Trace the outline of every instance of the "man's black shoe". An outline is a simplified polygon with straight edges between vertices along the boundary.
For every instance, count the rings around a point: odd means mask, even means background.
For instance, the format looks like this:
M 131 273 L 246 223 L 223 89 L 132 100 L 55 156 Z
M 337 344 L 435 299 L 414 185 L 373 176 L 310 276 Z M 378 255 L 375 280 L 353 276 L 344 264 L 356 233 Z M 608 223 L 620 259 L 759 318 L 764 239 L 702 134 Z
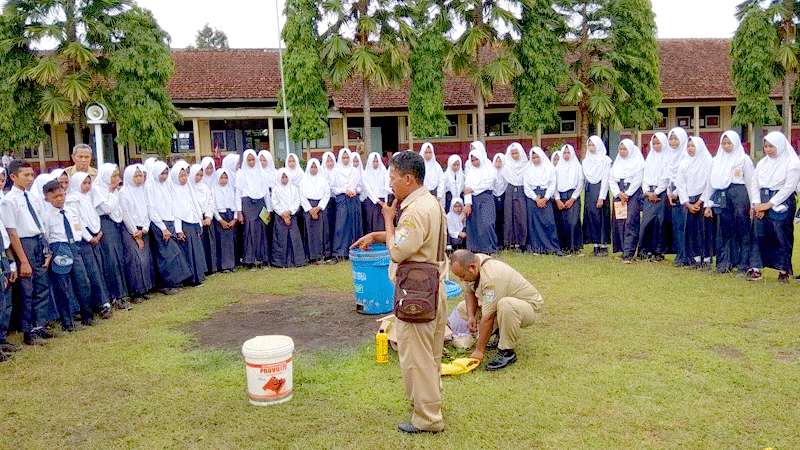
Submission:
M 410 434 L 429 433 L 437 433 L 437 431 L 433 431 L 423 430 L 419 429 L 410 423 L 402 423 L 398 425 L 398 430 L 402 432 Z
M 43 339 L 51 339 L 55 337 L 55 335 L 50 332 L 45 328 L 41 327 L 42 328 L 37 328 L 33 330 L 32 329 L 32 333 L 39 337 Z
M 25 334 L 23 341 L 24 344 L 30 346 L 41 346 L 45 345 L 45 343 L 42 338 L 37 335 L 38 334 L 31 333 L 26 335 Z
M 499 350 L 496 356 L 492 361 L 487 364 L 486 369 L 488 371 L 494 371 L 502 369 L 515 362 L 517 359 L 515 352 L 512 350 Z
M 6 353 L 0 352 L 0 363 L 6 362 L 10 360 L 11 359 L 11 355 Z
M 1 341 L 3 342 L 0 342 L 0 352 L 7 353 L 12 353 L 16 352 L 20 350 L 18 346 L 9 343 L 5 341 Z

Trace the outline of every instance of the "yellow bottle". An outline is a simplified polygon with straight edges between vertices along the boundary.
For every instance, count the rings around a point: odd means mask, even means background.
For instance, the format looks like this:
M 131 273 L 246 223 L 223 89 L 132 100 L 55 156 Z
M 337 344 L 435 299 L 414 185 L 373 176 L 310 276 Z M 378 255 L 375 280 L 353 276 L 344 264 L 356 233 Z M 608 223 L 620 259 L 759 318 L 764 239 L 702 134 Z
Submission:
M 381 364 L 388 363 L 389 359 L 388 350 L 388 336 L 382 329 L 376 334 L 375 341 L 375 360 L 377 364 Z

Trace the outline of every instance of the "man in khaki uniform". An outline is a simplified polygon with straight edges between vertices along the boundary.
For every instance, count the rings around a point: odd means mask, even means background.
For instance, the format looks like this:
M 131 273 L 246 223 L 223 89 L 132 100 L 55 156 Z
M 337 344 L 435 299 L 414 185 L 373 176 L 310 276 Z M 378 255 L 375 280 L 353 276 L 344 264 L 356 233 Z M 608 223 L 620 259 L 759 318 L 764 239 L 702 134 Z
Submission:
M 74 164 L 73 166 L 70 166 L 65 169 L 65 173 L 70 177 L 77 172 L 84 172 L 89 174 L 94 181 L 97 175 L 97 170 L 91 166 L 92 158 L 92 148 L 86 144 L 78 144 L 73 147 L 71 158 Z
M 440 383 L 440 370 L 447 313 L 444 281 L 447 270 L 446 256 L 443 262 L 437 262 L 441 237 L 441 232 L 445 219 L 444 212 L 437 199 L 426 190 L 423 184 L 425 169 L 424 161 L 420 155 L 412 152 L 399 152 L 391 159 L 390 184 L 396 199 L 393 205 L 381 204 L 386 226 L 386 232 L 376 232 L 366 235 L 353 245 L 365 248 L 376 242 L 386 242 L 392 259 L 389 277 L 393 279 L 398 263 L 409 262 L 439 263 L 439 296 L 436 318 L 432 321 L 424 323 L 409 323 L 397 320 L 396 329 L 400 367 L 404 378 L 406 396 L 414 403 L 410 423 L 402 423 L 397 427 L 405 433 L 439 432 L 444 429 Z M 394 222 L 397 202 L 401 202 L 399 222 L 395 230 Z
M 482 254 L 474 254 L 467 250 L 458 250 L 451 257 L 452 270 L 455 275 L 466 282 L 465 296 L 466 300 L 461 302 L 457 308 L 462 317 L 467 320 L 471 331 L 478 332 L 475 350 L 470 357 L 482 360 L 490 337 L 496 330 L 499 334 L 498 354 L 487 366 L 487 370 L 499 370 L 515 362 L 517 358 L 514 349 L 520 335 L 520 329 L 530 326 L 537 318 L 543 304 L 543 298 L 535 287 L 510 266 L 489 256 Z

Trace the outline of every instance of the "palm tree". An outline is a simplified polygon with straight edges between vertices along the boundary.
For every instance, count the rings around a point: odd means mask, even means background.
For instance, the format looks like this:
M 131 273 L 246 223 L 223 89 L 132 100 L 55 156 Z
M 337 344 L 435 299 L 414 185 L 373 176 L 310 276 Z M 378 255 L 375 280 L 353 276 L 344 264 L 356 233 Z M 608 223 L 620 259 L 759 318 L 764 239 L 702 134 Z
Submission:
M 472 82 L 477 109 L 477 132 L 479 140 L 485 141 L 485 102 L 493 96 L 494 87 L 499 84 L 510 84 L 521 71 L 521 67 L 513 51 L 514 43 L 510 32 L 503 35 L 498 31 L 503 28 L 516 29 L 518 20 L 510 10 L 502 7 L 496 0 L 453 0 L 452 7 L 458 21 L 466 28 L 454 44 L 452 51 L 448 57 L 448 66 L 456 73 L 467 77 Z
M 348 80 L 356 79 L 360 82 L 362 90 L 362 104 L 364 119 L 363 136 L 366 152 L 372 151 L 371 142 L 371 119 L 370 92 L 372 88 L 383 89 L 400 83 L 408 72 L 408 60 L 398 44 L 399 38 L 392 19 L 391 2 L 387 0 L 329 0 L 322 5 L 328 15 L 332 16 L 334 23 L 320 36 L 323 42 L 321 55 L 328 72 L 328 79 L 337 90 Z M 347 29 L 356 30 L 352 38 L 347 36 Z
M 130 5 L 130 0 L 8 0 L 3 14 L 17 17 L 25 23 L 23 33 L 16 37 L 16 45 L 24 44 L 29 46 L 33 43 L 46 39 L 56 41 L 55 51 L 42 53 L 31 66 L 25 67 L 16 75 L 19 80 L 31 81 L 40 87 L 39 113 L 43 121 L 53 123 L 72 122 L 75 143 L 83 143 L 82 132 L 83 109 L 89 101 L 101 100 L 112 85 L 108 75 L 108 60 L 103 55 L 102 48 L 111 42 L 115 21 Z

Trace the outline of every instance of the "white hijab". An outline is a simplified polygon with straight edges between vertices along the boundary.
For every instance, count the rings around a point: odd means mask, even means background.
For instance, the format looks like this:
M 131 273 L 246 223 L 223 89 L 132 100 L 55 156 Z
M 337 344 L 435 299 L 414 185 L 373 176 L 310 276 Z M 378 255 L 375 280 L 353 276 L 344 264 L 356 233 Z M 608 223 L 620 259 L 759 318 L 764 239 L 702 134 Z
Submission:
M 492 188 L 495 180 L 495 175 L 496 171 L 491 164 L 487 157 L 486 151 L 483 142 L 476 141 L 471 144 L 471 148 L 466 164 L 468 168 L 465 174 L 465 186 L 471 187 L 476 195 L 482 193 L 487 190 Z M 471 160 L 474 156 L 479 162 L 479 167 L 474 167 Z
M 464 190 L 464 166 L 460 156 L 458 155 L 451 155 L 448 159 L 447 168 L 444 175 L 445 177 L 447 190 L 451 193 L 452 197 L 460 197 Z M 452 166 L 458 160 L 460 168 L 459 168 L 458 172 L 453 171 Z
M 553 166 L 551 161 L 540 147 L 533 147 L 529 153 L 530 163 L 529 168 L 526 174 L 526 180 L 532 187 L 542 187 L 546 188 L 549 184 L 555 171 L 555 167 Z M 535 165 L 533 161 L 533 155 L 537 155 L 539 157 L 540 161 L 539 165 Z
M 122 221 L 122 213 L 118 199 L 118 189 L 110 193 L 111 180 L 112 176 L 118 169 L 116 164 L 110 163 L 104 163 L 98 169 L 98 173 L 93 185 L 92 196 L 95 207 L 102 203 L 106 204 L 110 211 L 108 212 L 109 218 L 118 223 Z
M 641 174 L 644 168 L 645 163 L 640 150 L 630 139 L 625 139 L 620 143 L 628 149 L 628 157 L 623 157 L 618 153 L 612 166 L 611 173 L 612 177 L 617 180 L 624 180 Z
M 120 203 L 122 208 L 132 220 L 137 227 L 147 228 L 150 222 L 147 207 L 147 194 L 144 182 L 141 186 L 135 186 L 134 177 L 137 171 L 145 175 L 145 167 L 141 164 L 134 164 L 126 167 L 124 172 L 123 181 L 123 185 L 119 192 Z
M 743 175 L 744 166 L 749 158 L 745 152 L 739 136 L 736 132 L 728 130 L 722 135 L 716 155 L 714 156 L 710 175 L 710 184 L 713 189 L 718 190 L 723 190 L 728 188 L 735 177 L 735 173 L 738 168 Z M 733 148 L 730 153 L 725 151 L 722 145 L 722 140 L 726 137 L 731 141 Z
M 146 189 L 148 201 L 148 206 L 164 221 L 174 221 L 174 216 L 169 185 L 169 178 L 162 183 L 159 179 L 160 175 L 169 168 L 164 161 L 157 161 L 152 164 L 148 179 L 152 181 L 146 185 Z
M 569 144 L 565 144 L 559 152 L 559 163 L 555 166 L 556 176 L 556 186 L 558 193 L 580 188 L 579 184 L 582 173 L 582 168 L 579 161 L 573 146 Z M 564 157 L 564 152 L 571 152 L 569 162 Z
M 292 183 L 286 168 L 282 168 L 277 171 L 276 178 L 277 182 L 272 191 L 272 206 L 274 211 L 278 214 L 282 214 L 287 211 L 293 214 L 299 210 L 301 203 L 300 193 L 297 187 Z M 282 182 L 282 176 L 287 175 L 287 182 L 284 186 Z
M 320 200 L 325 196 L 326 192 L 330 194 L 330 186 L 327 178 L 324 174 L 320 161 L 315 158 L 313 158 L 308 161 L 306 168 L 305 175 L 300 184 L 300 193 L 306 200 Z M 317 174 L 312 176 L 310 169 L 313 165 L 317 167 Z
M 670 166 L 673 158 L 667 137 L 664 133 L 659 132 L 653 135 L 650 142 L 650 148 L 645 163 L 643 178 L 643 182 L 650 186 L 658 186 L 662 181 L 670 178 Z M 661 151 L 656 151 L 653 142 L 657 140 L 661 143 Z M 683 157 L 677 160 L 682 160 Z
M 501 173 L 501 174 L 507 183 L 516 186 L 522 186 L 524 183 L 524 175 L 529 166 L 529 162 L 528 157 L 522 145 L 517 142 L 514 142 L 507 147 L 505 154 L 505 158 Z M 515 160 L 512 156 L 513 149 L 518 151 L 519 159 Z
M 379 199 L 386 199 L 389 193 L 387 188 L 388 184 L 388 172 L 383 162 L 380 154 L 373 152 L 368 157 L 362 180 L 365 190 L 362 194 L 365 200 L 367 197 L 367 193 L 370 193 Z M 373 168 L 373 161 L 377 160 L 379 165 L 377 169 Z
M 681 163 L 680 172 L 685 173 L 686 185 L 686 194 L 690 197 L 702 194 L 706 187 L 711 169 L 712 163 L 712 158 L 703 139 L 699 137 L 690 137 L 691 141 L 696 148 L 695 157 L 690 156 L 688 152 Z
M 229 184 L 234 188 L 237 186 L 236 181 L 236 175 L 239 168 L 238 168 L 240 157 L 238 154 L 233 153 L 225 156 L 222 161 L 222 168 L 226 169 L 227 173 L 229 177 Z
M 256 164 L 257 168 L 260 170 L 265 181 L 267 189 L 273 187 L 277 182 L 276 178 L 277 174 L 272 154 L 266 150 L 262 150 L 257 153 Z M 267 166 L 263 168 L 261 161 L 263 157 L 267 162 Z M 242 167 L 247 162 L 243 159 Z
M 505 193 L 508 184 L 502 174 L 502 170 L 505 166 L 506 162 L 506 155 L 503 153 L 498 153 L 493 157 L 492 164 L 492 168 L 494 171 L 494 182 L 492 188 L 493 195 L 498 197 L 503 195 Z M 501 168 L 497 169 L 495 165 L 498 158 L 501 162 Z
M 430 191 L 436 190 L 442 181 L 442 177 L 444 176 L 444 172 L 437 161 L 433 145 L 427 142 L 422 145 L 419 155 L 422 156 L 425 163 L 425 173 L 424 184 L 426 189 Z M 427 149 L 430 149 L 433 156 L 430 161 L 425 159 L 425 153 Z
M 606 146 L 600 137 L 595 135 L 590 137 L 587 141 L 592 143 L 595 147 L 595 152 L 587 151 L 582 164 L 583 173 L 587 181 L 592 184 L 597 184 L 607 177 L 612 163 L 611 159 L 607 156 L 607 150 Z
M 328 183 L 332 185 L 333 179 L 333 175 L 336 168 L 337 163 L 337 159 L 333 152 L 325 152 L 322 157 L 320 161 L 320 166 L 321 174 L 325 176 L 328 181 Z M 333 168 L 328 170 L 327 166 L 327 162 L 329 158 L 333 161 Z
M 153 165 L 158 159 L 154 157 L 149 157 L 143 162 L 145 177 L 145 186 L 151 182 L 150 172 L 153 166 Z
M 215 181 L 214 178 L 214 174 L 216 170 L 216 165 L 213 158 L 209 157 L 203 157 L 201 161 L 200 166 L 204 174 L 203 181 L 210 190 L 213 185 Z M 211 175 L 208 175 L 205 173 L 208 166 L 211 166 L 213 170 Z
M 338 156 L 337 165 L 334 171 L 334 182 L 331 184 L 340 188 L 345 191 L 349 190 L 356 191 L 361 182 L 360 172 L 353 166 L 353 156 L 351 150 L 344 148 L 339 151 Z M 348 164 L 343 164 L 343 158 L 347 154 L 350 158 Z
M 237 189 L 242 197 L 248 197 L 252 199 L 263 199 L 268 193 L 269 185 L 267 179 L 269 176 L 262 167 L 259 158 L 253 149 L 247 149 L 242 156 L 242 164 L 236 179 L 237 185 Z M 247 161 L 249 156 L 255 157 L 255 163 L 254 167 L 250 167 Z M 274 181 L 274 174 L 272 178 Z
M 674 134 L 675 134 L 679 141 L 679 145 L 677 149 L 672 149 L 672 147 L 667 144 L 669 167 L 668 172 L 670 181 L 673 182 L 676 176 L 682 160 L 687 155 L 686 148 L 689 138 L 687 133 L 682 127 L 678 127 L 671 130 L 668 136 Z
M 791 172 L 800 171 L 800 161 L 794 149 L 783 133 L 775 131 L 768 134 L 764 139 L 778 149 L 776 157 L 765 156 L 761 159 L 756 167 L 756 174 L 759 188 L 764 188 L 772 190 L 778 190 L 784 187 L 784 184 Z M 796 190 L 796 185 L 791 187 Z
M 232 182 L 233 178 L 231 175 L 229 170 L 225 168 L 220 168 L 215 171 L 214 178 L 214 183 L 212 186 L 212 193 L 216 210 L 222 212 L 227 210 L 234 211 L 236 210 L 235 188 L 233 186 Z M 228 176 L 228 183 L 224 186 L 219 185 L 220 179 L 223 174 Z
M 86 193 L 81 193 L 81 185 L 90 175 L 85 172 L 77 172 L 70 177 L 70 183 L 68 193 L 66 197 L 66 203 L 79 213 L 81 224 L 87 228 L 94 234 L 98 233 L 101 229 L 101 223 L 100 218 L 96 210 L 92 204 L 90 195 L 91 189 Z
M 299 187 L 299 186 L 304 174 L 302 167 L 300 165 L 300 160 L 297 155 L 293 153 L 289 153 L 286 160 L 285 171 L 291 183 Z M 289 168 L 289 163 L 290 159 L 293 159 L 295 163 L 295 168 L 293 169 Z M 277 183 L 281 180 L 277 179 L 275 183 Z
M 464 202 L 459 198 L 454 198 L 451 203 L 450 208 L 446 216 L 448 234 L 453 238 L 458 238 L 459 233 L 463 231 L 465 226 L 464 221 L 465 216 L 463 210 Z M 462 207 L 462 212 L 459 214 L 454 212 L 454 208 L 456 204 L 460 204 Z
M 186 184 L 180 184 L 179 178 L 180 172 L 185 171 L 189 176 L 189 165 L 184 161 L 179 161 L 174 165 L 170 171 L 169 179 L 166 184 L 168 184 L 170 192 L 174 217 L 182 222 L 193 224 L 200 224 L 202 217 L 201 209 L 190 186 L 191 180 L 187 179 Z
M 202 211 L 207 217 L 211 217 L 213 213 L 214 202 L 211 190 L 206 182 L 206 178 L 212 178 L 205 175 L 203 167 L 195 163 L 194 165 L 190 166 L 188 175 L 189 177 L 189 184 L 195 198 Z M 203 177 L 198 184 L 195 180 L 197 174 L 203 172 Z

